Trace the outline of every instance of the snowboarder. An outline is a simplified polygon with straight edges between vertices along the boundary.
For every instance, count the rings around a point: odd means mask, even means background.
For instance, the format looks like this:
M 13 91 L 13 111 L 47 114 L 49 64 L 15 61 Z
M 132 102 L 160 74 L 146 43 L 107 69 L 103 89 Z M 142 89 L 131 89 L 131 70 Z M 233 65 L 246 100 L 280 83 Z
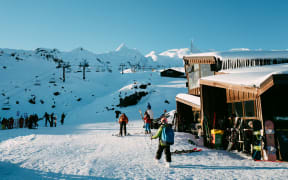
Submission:
M 149 115 L 147 111 L 144 113 L 145 130 L 145 134 L 151 134 L 151 130 L 150 126 L 151 124 L 151 120 Z
M 151 137 L 151 141 L 153 139 L 159 138 L 159 141 L 158 150 L 157 150 L 155 159 L 157 163 L 158 163 L 161 158 L 163 150 L 165 151 L 166 159 L 167 164 L 165 165 L 169 168 L 172 160 L 171 159 L 170 145 L 164 142 L 163 143 L 162 136 L 163 136 L 162 133 L 163 129 L 169 126 L 166 118 L 164 117 L 162 117 L 161 120 L 161 125 L 157 132 L 154 136 Z
M 126 124 L 128 124 L 128 118 L 124 112 L 123 114 L 121 114 L 120 118 L 119 116 L 120 131 L 119 135 L 122 136 L 123 134 L 122 132 L 124 128 L 124 134 L 126 136 L 127 135 L 126 128 Z

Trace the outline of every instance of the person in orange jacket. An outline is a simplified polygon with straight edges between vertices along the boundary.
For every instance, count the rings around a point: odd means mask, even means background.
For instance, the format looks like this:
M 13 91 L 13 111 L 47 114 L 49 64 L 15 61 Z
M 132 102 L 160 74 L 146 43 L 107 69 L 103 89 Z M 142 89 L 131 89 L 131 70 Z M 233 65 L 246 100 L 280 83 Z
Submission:
M 119 116 L 120 131 L 119 135 L 122 136 L 123 135 L 122 131 L 124 128 L 124 134 L 126 137 L 127 133 L 126 128 L 126 124 L 128 124 L 128 118 L 124 112 L 123 114 L 121 114 L 120 118 Z

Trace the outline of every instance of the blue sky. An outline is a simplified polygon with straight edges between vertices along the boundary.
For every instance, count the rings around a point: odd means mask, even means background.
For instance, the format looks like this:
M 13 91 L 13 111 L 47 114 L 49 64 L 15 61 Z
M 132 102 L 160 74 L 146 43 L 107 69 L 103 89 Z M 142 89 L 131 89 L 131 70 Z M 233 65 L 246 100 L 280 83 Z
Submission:
M 288 49 L 288 1 L 282 0 L 199 0 L 78 0 L 0 0 L 0 48 L 33 49 L 39 47 L 54 48 L 67 51 L 81 46 L 94 52 L 99 53 L 113 50 L 123 42 L 130 48 L 136 48 L 145 55 L 152 50 L 159 52 L 171 49 L 189 47 L 191 39 L 200 50 L 226 50 L 234 48 L 267 49 Z

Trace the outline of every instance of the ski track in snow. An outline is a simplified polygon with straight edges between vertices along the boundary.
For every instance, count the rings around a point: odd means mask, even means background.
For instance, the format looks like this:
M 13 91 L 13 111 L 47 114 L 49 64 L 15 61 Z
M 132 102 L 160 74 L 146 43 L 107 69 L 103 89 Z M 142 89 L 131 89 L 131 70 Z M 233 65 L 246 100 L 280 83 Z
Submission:
M 87 179 L 185 179 L 286 179 L 288 172 L 288 167 L 287 163 L 254 162 L 253 160 L 239 156 L 238 154 L 228 153 L 224 151 L 218 150 L 203 149 L 202 152 L 178 155 L 173 155 L 171 168 L 165 168 L 165 155 L 163 155 L 159 165 L 154 162 L 154 158 L 157 148 L 158 140 L 150 141 L 150 136 L 143 134 L 142 121 L 133 121 L 128 124 L 127 130 L 132 136 L 120 137 L 111 135 L 119 132 L 119 127 L 118 123 L 105 123 L 89 124 L 78 126 L 61 126 L 57 128 L 41 128 L 37 130 L 15 129 L 12 130 L 0 131 L 1 142 L 0 147 L 0 164 L 2 177 L 9 177 L 9 179 L 25 177 L 25 179 L 35 178 L 38 179 L 62 179 L 72 179 L 76 178 Z M 175 145 L 171 146 L 171 151 L 186 149 L 191 149 L 195 146 L 187 143 L 190 134 L 180 133 L 176 133 L 176 140 Z M 12 132 L 9 135 L 3 136 L 8 131 Z M 156 130 L 151 130 L 155 133 Z

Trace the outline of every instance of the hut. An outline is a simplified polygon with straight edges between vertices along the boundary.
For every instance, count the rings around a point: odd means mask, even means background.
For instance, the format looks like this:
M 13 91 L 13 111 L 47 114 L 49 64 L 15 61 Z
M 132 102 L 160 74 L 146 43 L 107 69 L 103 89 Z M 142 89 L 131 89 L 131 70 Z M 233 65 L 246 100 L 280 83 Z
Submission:
M 167 69 L 160 72 L 161 77 L 162 76 L 169 77 L 181 78 L 185 78 L 185 76 L 184 72 L 182 72 L 176 69 L 170 69 L 172 68 L 168 69 Z
M 230 70 L 230 74 L 225 74 L 205 77 L 200 79 L 201 99 L 202 104 L 201 109 L 202 114 L 201 118 L 203 127 L 206 122 L 206 128 L 203 128 L 203 133 L 205 142 L 208 146 L 214 143 L 207 137 L 212 137 L 212 130 L 221 130 L 222 134 L 220 146 L 226 149 L 229 143 L 227 138 L 229 135 L 229 130 L 233 129 L 237 130 L 236 149 L 243 152 L 252 153 L 253 149 L 250 148 L 253 142 L 251 141 L 253 132 L 256 132 L 255 128 L 250 127 L 248 123 L 259 124 L 258 130 L 260 131 L 262 137 L 266 137 L 265 124 L 268 120 L 272 121 L 274 125 L 274 143 L 276 157 L 280 160 L 288 160 L 288 132 L 288 122 L 286 119 L 288 116 L 288 112 L 285 103 L 288 102 L 288 64 L 283 64 L 279 65 L 274 65 L 264 68 L 259 68 L 251 70 L 245 68 L 234 73 Z M 261 149 L 263 158 L 268 159 L 269 152 L 262 145 Z M 267 147 L 269 146 L 265 139 L 262 143 Z M 245 137 L 249 135 L 249 128 L 250 128 L 250 137 Z M 235 119 L 229 118 L 235 116 Z
M 265 131 L 265 122 L 271 120 L 275 126 L 275 153 L 278 160 L 288 160 L 288 112 L 285 108 L 284 104 L 288 99 L 288 63 L 288 51 L 231 51 L 227 52 L 213 52 L 184 57 L 184 66 L 187 79 L 188 92 L 187 96 L 181 95 L 176 96 L 177 111 L 176 130 L 183 131 L 189 131 L 193 133 L 196 127 L 190 127 L 197 124 L 194 115 L 198 111 L 204 143 L 206 146 L 211 147 L 224 149 L 231 148 L 227 139 L 231 133 L 231 129 L 237 130 L 237 150 L 245 152 L 249 154 L 253 152 L 253 144 L 251 144 L 251 136 L 257 131 L 251 128 L 251 124 L 257 127 L 263 138 L 267 134 Z M 262 159 L 268 159 L 267 141 L 262 139 L 260 148 Z M 195 100 L 190 100 L 191 96 L 198 97 L 197 104 Z

